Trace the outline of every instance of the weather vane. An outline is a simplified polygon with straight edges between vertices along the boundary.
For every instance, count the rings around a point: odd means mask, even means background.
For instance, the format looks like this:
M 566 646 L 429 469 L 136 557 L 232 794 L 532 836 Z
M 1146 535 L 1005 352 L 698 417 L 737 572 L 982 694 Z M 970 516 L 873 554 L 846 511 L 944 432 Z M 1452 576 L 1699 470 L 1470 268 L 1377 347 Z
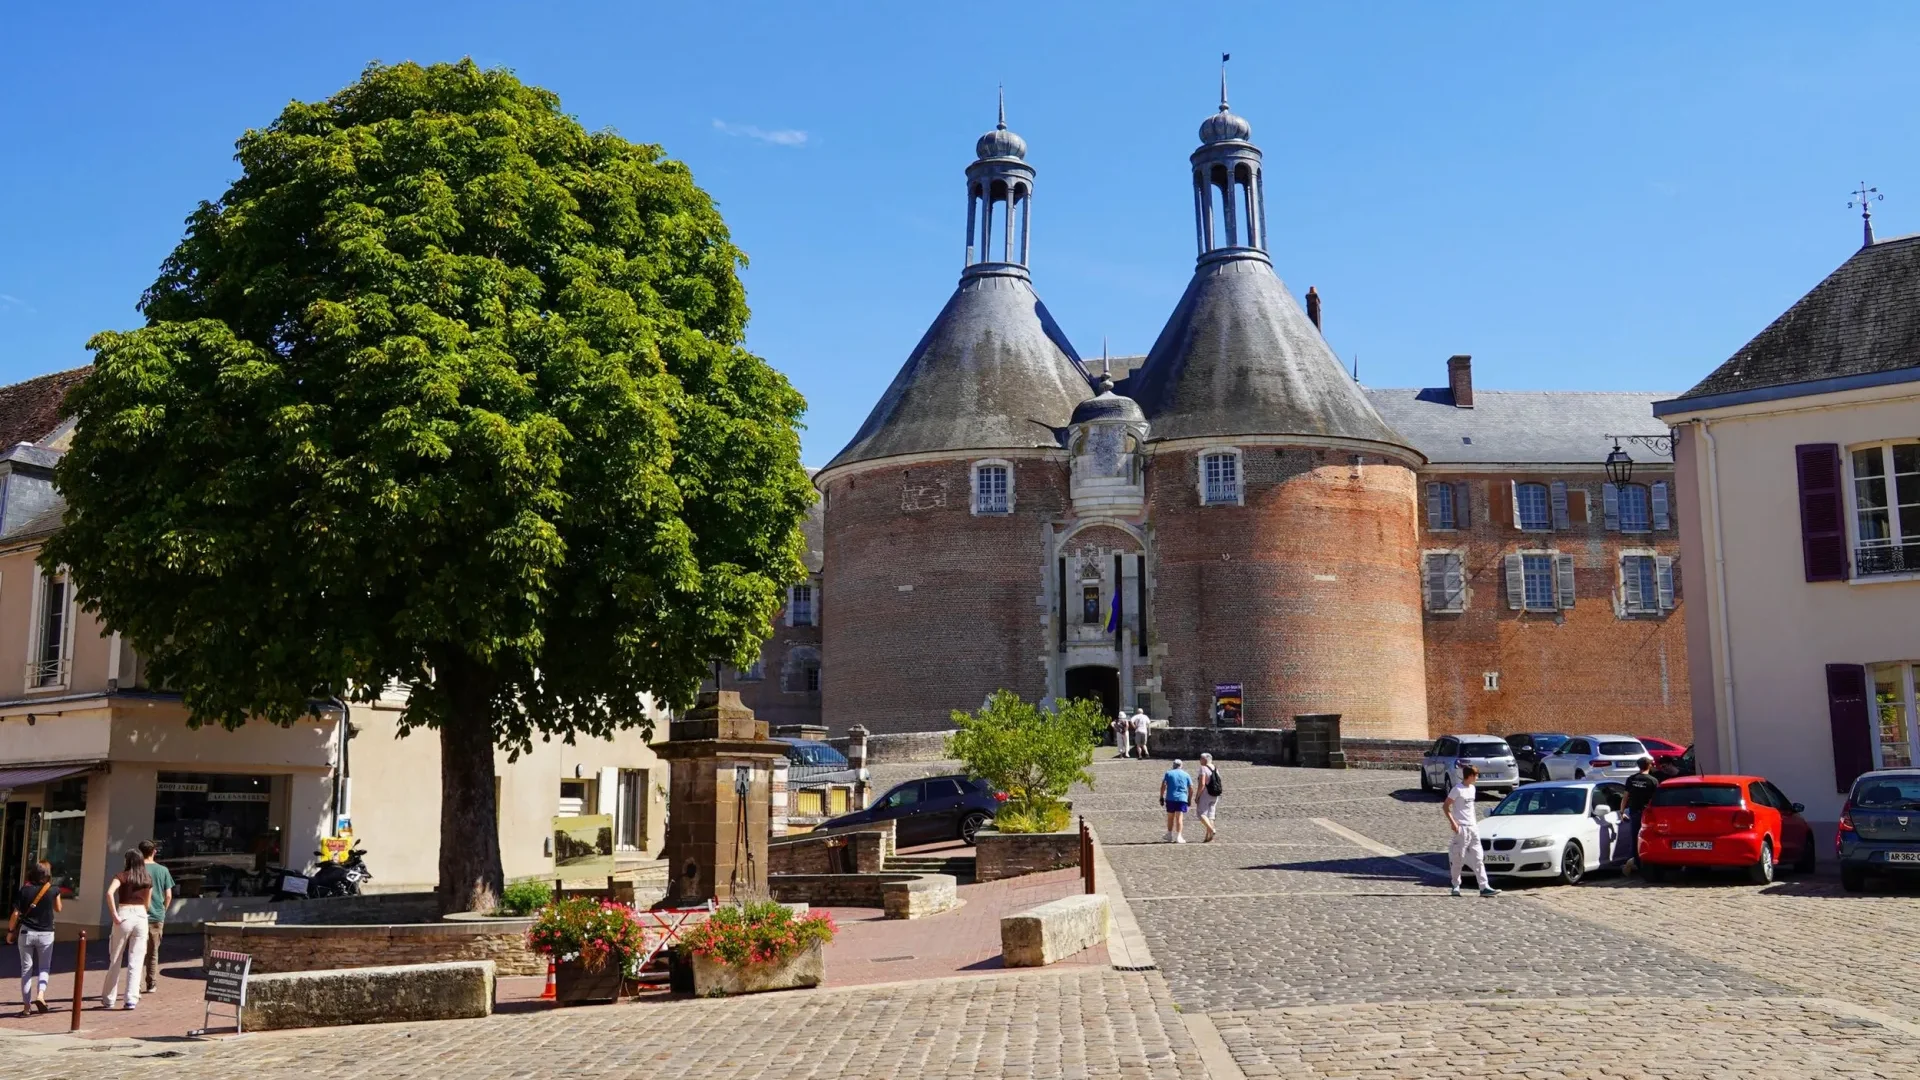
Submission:
M 1863 221 L 1863 247 L 1870 246 L 1875 242 L 1871 219 L 1871 202 L 1884 200 L 1884 195 L 1878 192 L 1877 187 L 1870 187 L 1862 181 L 1859 189 L 1852 193 L 1853 199 L 1847 204 L 1849 209 L 1857 206 L 1861 209 Z

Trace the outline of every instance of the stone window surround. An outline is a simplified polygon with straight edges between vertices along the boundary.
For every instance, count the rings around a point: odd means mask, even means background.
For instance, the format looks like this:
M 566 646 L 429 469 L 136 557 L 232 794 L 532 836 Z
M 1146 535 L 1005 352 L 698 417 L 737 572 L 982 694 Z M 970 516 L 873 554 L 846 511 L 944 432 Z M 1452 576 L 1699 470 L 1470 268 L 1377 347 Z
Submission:
M 1615 558 L 1616 582 L 1616 615 L 1624 619 L 1662 619 L 1671 614 L 1672 606 L 1664 603 L 1660 583 L 1659 562 L 1664 556 L 1654 548 L 1621 548 Z M 1644 595 L 1640 607 L 1635 608 L 1628 605 L 1627 583 L 1627 562 L 1628 558 L 1645 558 L 1653 561 L 1653 580 L 1655 593 L 1650 606 Z M 1669 575 L 1673 564 L 1669 562 Z
M 1202 506 L 1244 506 L 1246 488 L 1243 450 L 1236 446 L 1209 446 L 1201 449 L 1196 456 L 1196 494 Z M 1230 456 L 1234 463 L 1234 497 L 1230 502 L 1226 500 L 1212 500 L 1208 498 L 1206 471 L 1208 459 L 1222 455 Z
M 1428 614 L 1462 614 L 1468 609 L 1470 593 L 1466 561 L 1466 550 L 1462 548 L 1424 549 L 1421 555 L 1421 583 L 1423 607 Z M 1461 583 L 1457 607 L 1435 607 L 1431 605 L 1431 594 L 1430 575 L 1432 571 L 1431 564 L 1433 560 L 1446 557 L 1457 558 Z
M 969 470 L 970 482 L 970 513 L 976 516 L 1002 516 L 1012 514 L 1016 505 L 1015 470 L 1011 461 L 1003 458 L 989 458 L 972 462 Z M 981 478 L 982 469 L 996 466 L 1004 471 L 1006 492 L 1004 509 L 982 509 Z

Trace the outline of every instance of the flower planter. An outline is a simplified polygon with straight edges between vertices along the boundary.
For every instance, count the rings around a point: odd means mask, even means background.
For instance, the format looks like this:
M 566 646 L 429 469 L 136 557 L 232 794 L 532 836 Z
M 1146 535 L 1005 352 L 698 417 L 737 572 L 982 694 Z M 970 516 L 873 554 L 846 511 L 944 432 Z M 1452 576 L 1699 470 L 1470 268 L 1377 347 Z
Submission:
M 615 961 L 610 961 L 598 972 L 589 972 L 578 959 L 558 962 L 555 967 L 555 998 L 558 1005 L 574 1005 L 616 1002 L 621 995 L 624 981 L 621 965 Z
M 817 986 L 824 981 L 824 947 L 817 943 L 783 961 L 735 966 L 698 954 L 693 956 L 693 977 L 695 993 L 701 996 L 721 996 Z

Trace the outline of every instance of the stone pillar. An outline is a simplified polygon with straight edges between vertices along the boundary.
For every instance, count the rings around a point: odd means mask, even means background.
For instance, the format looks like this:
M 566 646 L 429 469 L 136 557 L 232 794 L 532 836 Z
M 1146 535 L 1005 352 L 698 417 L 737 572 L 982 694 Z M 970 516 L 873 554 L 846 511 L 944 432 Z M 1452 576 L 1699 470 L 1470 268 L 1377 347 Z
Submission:
M 1341 714 L 1302 714 L 1294 717 L 1299 765 L 1306 767 L 1345 769 L 1346 763 L 1342 747 L 1340 726 Z
M 668 865 L 668 887 L 663 906 L 683 907 L 767 897 L 767 845 L 772 829 L 775 763 L 785 761 L 784 747 L 769 740 L 766 723 L 755 719 L 734 691 L 701 692 L 695 710 L 669 724 L 669 739 L 652 747 L 671 767 L 665 859 Z
M 771 818 L 771 836 L 782 837 L 788 835 L 790 809 L 789 780 L 790 760 L 784 756 L 774 760 L 772 764 Z
M 851 795 L 850 810 L 863 810 L 867 808 L 871 792 L 867 771 L 867 741 L 869 733 L 865 727 L 857 724 L 849 728 L 849 743 L 847 755 L 850 767 L 856 770 L 856 778 Z

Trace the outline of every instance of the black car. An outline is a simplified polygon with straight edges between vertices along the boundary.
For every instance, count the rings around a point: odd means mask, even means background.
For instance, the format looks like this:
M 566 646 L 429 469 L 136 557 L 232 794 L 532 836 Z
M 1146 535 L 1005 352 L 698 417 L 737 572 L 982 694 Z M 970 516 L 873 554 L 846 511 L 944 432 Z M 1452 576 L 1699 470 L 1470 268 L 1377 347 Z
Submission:
M 896 847 L 903 847 L 957 838 L 971 844 L 977 831 L 991 822 L 1004 797 L 985 781 L 960 775 L 947 775 L 909 781 L 895 786 L 866 809 L 831 819 L 820 827 L 827 828 L 875 823 L 888 820 L 896 821 Z
M 1538 732 L 1514 733 L 1505 738 L 1512 749 L 1520 775 L 1536 781 L 1544 781 L 1549 779 L 1543 759 L 1561 747 L 1571 737 L 1564 733 Z

